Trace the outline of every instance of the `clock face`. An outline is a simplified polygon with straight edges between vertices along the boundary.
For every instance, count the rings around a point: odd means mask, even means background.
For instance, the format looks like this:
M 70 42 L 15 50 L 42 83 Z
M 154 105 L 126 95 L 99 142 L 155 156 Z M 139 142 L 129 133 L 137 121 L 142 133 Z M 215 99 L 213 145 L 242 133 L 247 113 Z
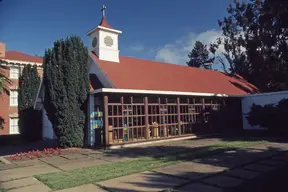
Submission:
M 113 40 L 111 36 L 106 36 L 104 39 L 104 41 L 105 45 L 109 47 L 113 46 Z
M 92 41 L 92 47 L 96 47 L 97 43 L 97 38 L 95 36 Z

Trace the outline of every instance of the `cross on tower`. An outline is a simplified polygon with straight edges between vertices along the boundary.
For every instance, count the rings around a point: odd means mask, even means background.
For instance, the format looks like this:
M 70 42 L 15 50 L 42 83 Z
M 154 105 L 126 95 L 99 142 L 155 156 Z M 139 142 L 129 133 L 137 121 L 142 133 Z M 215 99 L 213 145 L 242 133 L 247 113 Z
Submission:
M 106 7 L 107 6 L 103 5 L 101 10 L 102 14 L 102 17 L 105 17 L 105 11 Z

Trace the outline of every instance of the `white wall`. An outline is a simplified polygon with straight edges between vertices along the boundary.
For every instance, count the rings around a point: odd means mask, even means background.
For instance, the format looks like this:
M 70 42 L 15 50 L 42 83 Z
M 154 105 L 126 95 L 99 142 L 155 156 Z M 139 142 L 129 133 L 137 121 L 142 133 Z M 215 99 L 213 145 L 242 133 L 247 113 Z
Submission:
M 118 33 L 112 31 L 108 31 L 101 29 L 99 29 L 94 32 L 90 34 L 90 50 L 94 51 L 101 61 L 102 60 L 114 62 L 119 62 L 119 57 L 118 38 Z M 111 46 L 106 46 L 104 41 L 106 36 L 109 36 L 113 41 L 113 45 Z M 92 47 L 92 42 L 94 37 L 96 37 L 98 41 L 96 47 Z
M 281 92 L 276 92 L 259 94 L 251 95 L 244 96 L 242 99 L 242 113 L 243 129 L 246 130 L 257 130 L 257 129 L 261 130 L 262 129 L 266 129 L 266 128 L 258 126 L 251 126 L 248 122 L 246 118 L 246 114 L 249 112 L 251 107 L 253 103 L 263 106 L 267 104 L 276 104 L 281 100 L 287 98 L 288 98 L 288 91 L 285 91 Z
M 44 140 L 45 139 L 55 139 L 57 138 L 52 127 L 52 125 L 49 119 L 48 118 L 47 114 L 45 109 L 43 107 L 42 112 L 43 130 L 42 135 Z

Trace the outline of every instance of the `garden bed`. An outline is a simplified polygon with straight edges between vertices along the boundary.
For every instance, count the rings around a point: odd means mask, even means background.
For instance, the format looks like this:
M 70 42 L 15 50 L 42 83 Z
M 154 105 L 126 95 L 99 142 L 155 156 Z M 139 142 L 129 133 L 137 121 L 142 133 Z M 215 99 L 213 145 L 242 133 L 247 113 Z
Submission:
M 69 151 L 65 151 L 64 153 L 64 150 L 60 148 L 50 148 L 46 149 L 45 147 L 45 149 L 41 151 L 37 150 L 33 150 L 31 151 L 18 153 L 6 157 L 4 158 L 11 162 L 16 161 L 25 161 L 35 159 L 43 158 L 48 157 L 55 156 L 63 154 L 65 154 L 69 153 Z

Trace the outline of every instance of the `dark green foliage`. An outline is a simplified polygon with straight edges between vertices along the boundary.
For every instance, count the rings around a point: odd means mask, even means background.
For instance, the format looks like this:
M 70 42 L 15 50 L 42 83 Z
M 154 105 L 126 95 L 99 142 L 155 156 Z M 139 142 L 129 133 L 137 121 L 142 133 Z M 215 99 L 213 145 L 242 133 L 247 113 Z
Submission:
M 33 107 L 39 87 L 40 83 L 40 78 L 37 71 L 37 66 L 35 65 L 33 66 L 29 64 L 25 66 L 24 67 L 22 73 L 19 78 L 18 93 L 18 103 L 19 119 L 19 123 L 20 133 L 28 140 L 37 140 L 41 139 L 41 112 L 34 110 Z
M 220 133 L 218 132 L 227 133 L 232 133 L 237 132 L 242 130 L 242 116 L 241 103 L 241 99 L 235 98 L 228 98 L 225 100 L 225 104 L 224 104 L 219 108 L 221 109 L 211 111 L 209 118 L 210 122 L 211 125 L 214 131 Z
M 37 66 L 35 65 L 33 66 L 29 64 L 23 67 L 22 73 L 19 78 L 18 93 L 18 107 L 19 111 L 26 109 L 30 107 L 33 107 L 39 87 L 40 83 L 40 77 L 37 71 Z
M 246 117 L 250 125 L 254 126 L 258 125 L 262 127 L 265 127 L 273 131 L 280 132 L 284 132 L 288 133 L 287 127 L 288 125 L 287 119 L 288 109 L 288 99 L 283 99 L 277 104 L 268 104 L 263 106 L 259 105 L 253 104 L 250 111 L 247 115 Z
M 187 61 L 187 65 L 191 67 L 195 67 L 200 68 L 198 67 L 206 68 L 206 69 L 210 68 L 209 65 L 204 65 L 213 62 L 214 59 L 209 58 L 209 52 L 206 45 L 205 45 L 201 42 L 200 41 L 196 41 L 194 47 L 190 53 L 188 55 L 189 59 L 190 59 L 188 63 Z
M 254 126 L 256 125 L 260 125 L 261 127 L 272 128 L 275 124 L 277 114 L 276 107 L 272 104 L 268 104 L 263 106 L 259 105 L 253 104 L 249 113 L 248 114 L 247 119 L 250 125 Z
M 244 1 L 234 0 L 234 3 L 229 6 L 227 10 L 228 14 L 224 19 L 219 21 L 219 25 L 222 29 L 224 35 L 216 42 L 210 46 L 210 51 L 215 52 L 220 45 L 224 47 L 224 53 L 216 58 L 225 66 L 228 64 L 228 71 L 234 74 L 236 73 L 242 76 L 257 87 L 262 91 L 271 91 L 288 90 L 288 48 L 287 44 L 288 34 L 287 32 L 288 28 L 287 22 L 288 14 L 288 1 L 279 1 L 269 0 L 255 1 L 257 0 Z
M 88 67 L 88 51 L 79 37 L 74 36 L 64 39 L 62 39 L 54 42 L 54 47 L 45 51 L 44 60 L 44 70 L 43 81 L 45 89 L 45 95 L 44 106 L 47 112 L 48 117 L 52 124 L 55 133 L 58 138 L 59 145 L 63 147 L 71 147 L 75 146 L 80 147 L 83 145 L 85 122 L 86 101 L 89 90 Z

